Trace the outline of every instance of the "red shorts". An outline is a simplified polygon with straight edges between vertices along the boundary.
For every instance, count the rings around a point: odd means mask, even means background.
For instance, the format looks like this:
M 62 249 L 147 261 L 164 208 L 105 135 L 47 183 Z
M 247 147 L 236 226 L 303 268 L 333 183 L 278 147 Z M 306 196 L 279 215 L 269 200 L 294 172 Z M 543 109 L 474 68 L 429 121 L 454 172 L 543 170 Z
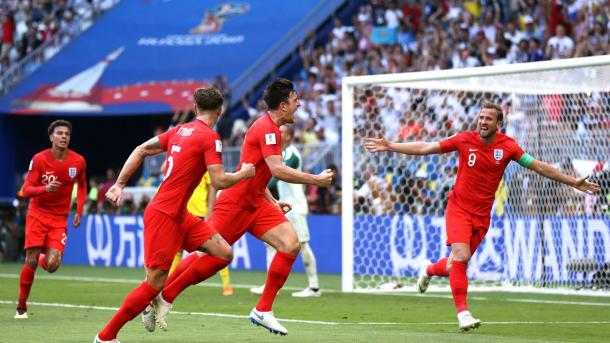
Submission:
M 67 230 L 66 226 L 56 226 L 48 225 L 36 218 L 30 215 L 27 215 L 26 220 L 26 231 L 24 248 L 26 249 L 38 247 L 47 248 L 51 248 L 59 250 L 62 254 L 64 253 L 67 236 L 66 237 Z
M 261 206 L 253 210 L 249 210 L 243 209 L 240 205 L 225 197 L 220 196 L 213 209 L 212 215 L 208 219 L 209 225 L 214 228 L 231 246 L 247 232 L 259 239 L 265 232 L 289 220 L 282 214 L 279 208 L 273 205 L 267 201 L 263 201 Z
M 169 216 L 162 212 L 148 206 L 144 213 L 144 260 L 146 268 L 151 268 L 163 270 L 169 270 L 176 253 L 182 249 L 191 252 L 195 250 L 214 235 L 217 232 L 211 228 L 201 219 L 190 214 L 186 214 L 183 221 L 179 223 Z
M 465 243 L 470 245 L 471 254 L 473 254 L 485 236 L 488 230 L 490 222 L 490 216 L 479 216 L 469 213 L 456 205 L 450 200 L 448 203 L 446 210 L 446 228 L 447 238 L 446 245 L 450 245 L 453 243 Z

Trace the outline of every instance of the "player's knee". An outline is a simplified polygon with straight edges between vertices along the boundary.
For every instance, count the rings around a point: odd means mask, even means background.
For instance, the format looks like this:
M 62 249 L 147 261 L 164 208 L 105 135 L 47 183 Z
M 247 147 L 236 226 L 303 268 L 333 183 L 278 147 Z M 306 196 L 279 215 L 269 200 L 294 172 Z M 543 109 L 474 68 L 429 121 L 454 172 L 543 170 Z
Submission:
M 58 270 L 61 264 L 61 261 L 57 259 L 49 259 L 47 263 L 47 269 L 46 269 L 48 273 L 53 273 Z
M 26 256 L 25 260 L 25 264 L 30 268 L 32 269 L 36 269 L 38 264 L 38 256 Z
M 471 255 L 468 251 L 460 249 L 461 250 L 458 250 L 454 251 L 454 255 L 453 260 L 454 261 L 465 263 L 467 263 L 470 259 Z
M 288 245 L 288 249 L 285 251 L 287 252 L 295 255 L 299 253 L 301 250 L 301 245 L 299 241 L 297 240 L 293 242 L 290 242 Z
M 167 278 L 167 273 L 149 273 L 151 274 L 147 275 L 146 282 L 153 288 L 160 291 L 161 290 L 165 287 L 165 282 Z
M 275 249 L 282 252 L 297 255 L 300 251 L 301 247 L 299 241 L 295 239 L 284 238 L 277 242 L 275 248 Z
M 233 258 L 233 252 L 230 246 L 227 245 L 227 247 L 222 249 L 217 257 L 221 258 L 231 263 L 231 262 Z

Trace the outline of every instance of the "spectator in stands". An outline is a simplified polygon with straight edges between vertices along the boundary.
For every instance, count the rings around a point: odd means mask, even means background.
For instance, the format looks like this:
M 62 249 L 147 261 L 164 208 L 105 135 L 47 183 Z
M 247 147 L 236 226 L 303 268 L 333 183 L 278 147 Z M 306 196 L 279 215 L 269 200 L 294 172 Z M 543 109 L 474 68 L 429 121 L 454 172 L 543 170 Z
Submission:
M 549 59 L 556 59 L 567 58 L 572 57 L 574 49 L 574 42 L 571 37 L 567 36 L 566 35 L 565 25 L 559 24 L 556 27 L 556 35 L 552 37 L 548 40 L 546 49 L 545 53 L 545 57 Z
M 533 38 L 529 41 L 528 54 L 528 61 L 531 62 L 541 61 L 544 59 L 544 55 L 542 49 L 541 50 L 541 45 L 539 40 L 535 38 Z
M 521 39 L 511 50 L 507 59 L 508 64 L 517 63 L 524 63 L 529 62 L 529 56 L 528 51 L 529 45 L 527 39 Z
M 108 168 L 106 172 L 106 177 L 104 181 L 104 182 L 99 185 L 98 195 L 97 199 L 98 209 L 99 210 L 103 207 L 105 203 L 107 203 L 105 200 L 105 195 L 107 192 L 112 186 L 116 181 L 116 173 L 114 169 L 110 168 Z
M 1 54 L 1 58 L 8 57 L 10 52 L 14 45 L 14 41 L 16 29 L 14 14 L 11 10 L 2 15 L 2 45 Z
M 19 53 L 18 51 L 19 58 L 23 58 L 38 48 L 42 44 L 42 40 L 40 38 L 40 34 L 32 24 L 28 24 L 27 31 L 23 36 L 19 43 Z

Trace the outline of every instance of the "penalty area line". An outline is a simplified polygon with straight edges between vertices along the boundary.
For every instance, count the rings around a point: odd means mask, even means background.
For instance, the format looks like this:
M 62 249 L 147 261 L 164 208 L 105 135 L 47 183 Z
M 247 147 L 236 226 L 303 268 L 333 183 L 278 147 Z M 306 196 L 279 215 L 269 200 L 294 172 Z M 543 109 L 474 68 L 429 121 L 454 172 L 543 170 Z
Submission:
M 306 324 L 321 325 L 364 326 L 399 326 L 422 325 L 455 325 L 455 322 L 355 322 L 351 323 L 347 322 L 340 322 L 320 321 L 293 319 L 279 318 L 277 319 L 286 322 Z M 610 321 L 507 321 L 503 322 L 495 321 L 483 322 L 483 325 L 584 325 L 605 325 L 610 324 Z M 56 303 L 34 302 L 28 302 L 29 305 L 47 307 L 78 309 L 105 311 L 116 311 L 119 309 L 114 307 L 87 305 Z M 239 319 L 248 319 L 247 315 L 239 315 L 219 313 L 172 311 L 171 313 L 175 315 L 182 315 L 226 318 Z M 0 300 L 0 305 L 16 305 L 15 301 Z

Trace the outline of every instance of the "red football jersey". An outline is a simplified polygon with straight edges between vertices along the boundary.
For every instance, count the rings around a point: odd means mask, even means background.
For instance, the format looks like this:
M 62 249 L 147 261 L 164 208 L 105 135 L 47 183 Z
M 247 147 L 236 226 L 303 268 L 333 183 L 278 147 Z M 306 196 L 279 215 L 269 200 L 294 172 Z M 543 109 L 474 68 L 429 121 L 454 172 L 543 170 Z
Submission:
M 87 194 L 86 171 L 86 163 L 84 157 L 69 149 L 66 158 L 62 161 L 57 160 L 52 154 L 51 149 L 47 149 L 38 153 L 32 158 L 22 191 L 23 197 L 32 197 L 28 209 L 28 214 L 51 226 L 59 227 L 66 226 L 70 209 L 71 197 L 74 183 L 78 181 L 77 200 L 77 213 L 82 214 L 84 204 Z M 62 184 L 56 192 L 46 192 L 46 185 L 54 181 L 58 181 Z
M 245 179 L 226 190 L 222 192 L 220 196 L 225 196 L 237 203 L 243 204 L 245 208 L 253 209 L 259 207 L 262 201 L 266 201 L 264 195 L 268 184 L 272 176 L 269 168 L 266 163 L 265 158 L 271 155 L 281 155 L 281 139 L 279 127 L 272 120 L 268 113 L 254 122 L 247 132 L 242 147 L 241 156 L 238 171 L 242 163 L 252 163 L 255 168 L 255 175 L 253 178 Z
M 165 177 L 157 193 L 149 205 L 167 215 L 181 223 L 187 210 L 187 204 L 194 190 L 200 182 L 209 165 L 222 164 L 222 144 L 219 135 L 200 120 L 195 121 L 173 128 L 158 136 L 162 146 L 167 152 L 167 167 Z
M 497 132 L 494 142 L 490 145 L 484 145 L 481 141 L 479 131 L 468 131 L 456 135 L 440 142 L 441 150 L 444 153 L 458 150 L 459 163 L 456 182 L 449 196 L 449 200 L 465 210 L 479 216 L 489 216 L 495 197 L 495 193 L 502 178 L 505 169 L 511 160 L 519 160 L 524 153 L 523 149 L 511 138 L 501 133 Z

